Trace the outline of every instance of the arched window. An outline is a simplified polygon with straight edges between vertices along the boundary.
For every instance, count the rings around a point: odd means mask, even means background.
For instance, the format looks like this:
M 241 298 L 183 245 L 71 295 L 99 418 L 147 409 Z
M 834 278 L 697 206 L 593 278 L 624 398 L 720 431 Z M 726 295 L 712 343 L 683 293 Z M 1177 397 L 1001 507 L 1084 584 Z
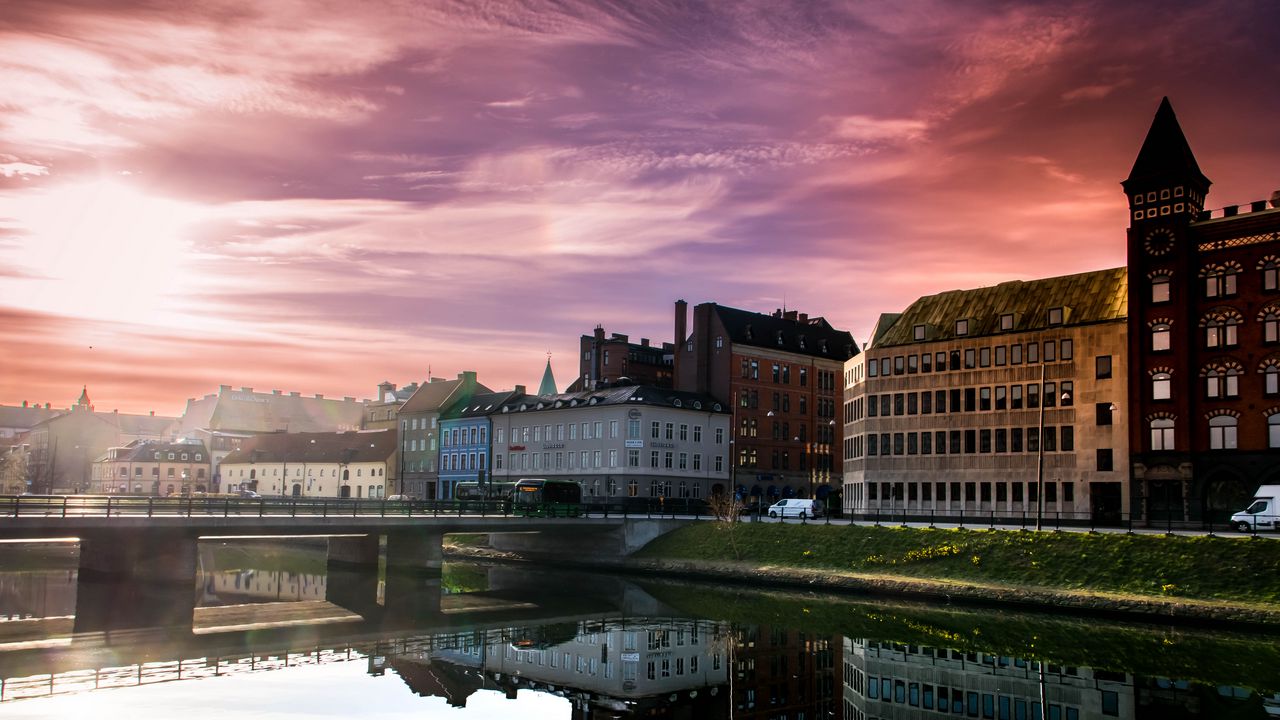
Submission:
M 1166 323 L 1158 323 L 1151 328 L 1151 347 L 1152 351 L 1167 351 L 1171 348 L 1170 341 L 1170 325 Z
M 1174 433 L 1175 425 L 1174 420 L 1166 418 L 1152 420 L 1150 424 L 1151 438 L 1151 450 L 1171 450 L 1175 449 L 1174 442 Z
M 1280 309 L 1273 305 L 1267 307 L 1258 315 L 1263 327 L 1263 340 L 1267 343 L 1273 343 L 1280 342 Z
M 1280 288 L 1280 261 L 1274 257 L 1268 256 L 1258 263 L 1262 274 L 1262 285 L 1264 290 L 1274 291 Z
M 1210 448 L 1218 450 L 1227 449 L 1237 449 L 1237 428 L 1238 422 L 1236 418 L 1231 416 L 1217 416 L 1209 420 Z
M 1167 372 L 1157 372 L 1152 377 L 1152 400 L 1166 400 L 1171 399 L 1171 389 L 1172 383 L 1171 374 Z
M 1234 398 L 1239 396 L 1239 378 L 1242 373 L 1238 366 L 1230 367 L 1219 366 L 1211 369 L 1204 374 L 1206 382 L 1206 398 Z
M 1151 280 L 1151 303 L 1164 303 L 1170 301 L 1170 275 L 1155 275 Z
M 1268 416 L 1268 448 L 1280 448 L 1280 413 L 1275 413 Z
M 1239 317 L 1227 317 L 1218 316 L 1209 319 L 1204 323 L 1206 348 L 1232 347 L 1238 344 L 1238 329 L 1240 322 Z
M 1280 394 L 1280 367 L 1275 364 L 1269 364 L 1263 368 L 1264 382 L 1264 392 L 1269 395 Z
M 1236 295 L 1237 289 L 1237 282 L 1239 267 L 1232 262 L 1225 265 L 1208 268 L 1203 275 L 1205 283 L 1205 297 L 1211 298 Z

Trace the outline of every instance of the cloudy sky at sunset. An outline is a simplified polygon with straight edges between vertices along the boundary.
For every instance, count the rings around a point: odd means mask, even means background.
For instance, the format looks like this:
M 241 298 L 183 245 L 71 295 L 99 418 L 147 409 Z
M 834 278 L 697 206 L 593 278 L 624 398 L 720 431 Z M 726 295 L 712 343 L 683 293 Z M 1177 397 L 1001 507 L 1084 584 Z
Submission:
M 179 414 L 187 398 L 217 391 L 218 384 L 368 397 L 381 379 L 402 383 L 474 368 L 491 388 L 537 384 L 548 350 L 562 388 L 576 372 L 576 338 L 595 327 L 670 342 L 673 300 L 712 301 L 765 313 L 783 305 L 826 318 L 863 341 L 877 315 L 939 291 L 1123 265 L 1126 213 L 1120 188 L 1161 97 L 1168 94 L 1204 172 L 1212 179 L 1211 208 L 1264 198 L 1280 187 L 1280 1 L 1001 3 L 940 0 L 836 3 L 533 0 L 337 2 L 286 0 L 175 2 L 5 0 L 0 23 L 0 401 L 70 404 L 85 384 L 99 409 Z

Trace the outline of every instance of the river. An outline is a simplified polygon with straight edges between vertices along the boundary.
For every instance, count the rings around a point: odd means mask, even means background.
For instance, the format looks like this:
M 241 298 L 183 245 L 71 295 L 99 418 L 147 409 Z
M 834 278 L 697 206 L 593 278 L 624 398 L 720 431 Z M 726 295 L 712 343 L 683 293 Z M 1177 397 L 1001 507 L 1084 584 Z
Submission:
M 1004 720 L 1122 718 L 1264 718 L 1280 715 L 1280 656 L 1275 637 L 1252 632 L 1107 622 L 1064 615 L 617 577 L 511 564 L 447 563 L 441 578 L 362 577 L 327 568 L 323 548 L 309 543 L 204 543 L 194 601 L 152 626 L 108 607 L 147 589 L 105 588 L 77 582 L 75 543 L 0 547 L 0 717 L 213 718 L 653 718 L 784 720 L 965 717 Z M 133 618 L 121 627 L 110 624 L 113 617 Z

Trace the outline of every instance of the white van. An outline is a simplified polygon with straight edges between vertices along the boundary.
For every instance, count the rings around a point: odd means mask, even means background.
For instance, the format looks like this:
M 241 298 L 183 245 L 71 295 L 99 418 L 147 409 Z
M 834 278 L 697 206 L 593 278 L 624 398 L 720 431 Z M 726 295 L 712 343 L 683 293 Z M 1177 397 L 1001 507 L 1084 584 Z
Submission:
M 1251 503 L 1246 509 L 1231 516 L 1232 527 L 1241 532 L 1255 532 L 1261 530 L 1273 530 L 1280 529 L 1280 485 L 1263 485 L 1258 488 Z
M 769 507 L 767 516 L 774 518 L 798 517 L 803 518 L 818 517 L 821 513 L 820 505 L 815 501 L 808 499 L 789 499 L 780 501 Z

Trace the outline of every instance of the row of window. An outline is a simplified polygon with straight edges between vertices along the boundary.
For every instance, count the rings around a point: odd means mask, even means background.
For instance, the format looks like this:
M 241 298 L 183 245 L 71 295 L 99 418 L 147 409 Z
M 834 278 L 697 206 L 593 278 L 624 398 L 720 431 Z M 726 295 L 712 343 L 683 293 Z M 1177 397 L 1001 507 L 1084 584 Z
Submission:
M 326 477 L 326 469 L 321 467 L 318 475 L 315 467 L 307 467 L 306 477 Z M 236 476 L 236 468 L 228 468 L 224 477 L 246 477 L 244 468 L 238 468 L 239 472 Z M 385 468 L 371 468 L 370 477 L 385 476 Z M 257 469 L 252 467 L 248 473 L 248 478 L 255 479 L 259 477 Z M 349 477 L 350 468 L 342 468 L 343 480 Z M 294 477 L 301 477 L 303 468 L 295 467 Z M 280 468 L 273 468 L 272 476 L 280 476 Z M 362 477 L 362 468 L 356 468 L 356 477 Z M 336 467 L 331 475 L 336 478 L 340 472 Z M 260 477 L 267 477 L 265 467 Z M 289 476 L 286 468 L 285 475 Z
M 1209 449 L 1222 450 L 1238 449 L 1238 439 L 1239 419 L 1228 414 L 1209 418 Z M 1175 450 L 1175 420 L 1170 418 L 1159 418 L 1149 421 L 1150 449 L 1154 451 L 1163 450 Z M 1268 449 L 1280 449 L 1280 413 L 1274 413 L 1266 417 L 1267 427 Z
M 969 717 L 1005 720 L 1041 720 L 1043 707 L 1039 701 L 987 693 L 980 693 L 946 686 L 912 682 L 885 677 L 867 676 L 865 697 L 870 700 L 877 700 L 930 710 L 936 709 L 937 713 L 960 715 Z M 1080 720 L 1080 708 L 1050 703 L 1047 720 Z M 1119 695 L 1113 691 L 1102 691 L 1102 711 L 1104 715 L 1119 716 Z
M 1244 373 L 1238 365 L 1224 365 L 1207 369 L 1203 374 L 1205 397 L 1213 399 L 1222 398 L 1235 398 L 1240 396 L 1240 380 Z M 1150 388 L 1152 400 L 1172 400 L 1173 394 L 1172 371 L 1160 370 L 1151 374 Z M 1263 382 L 1263 391 L 1265 395 L 1280 395 L 1280 366 L 1269 360 L 1267 365 L 1262 368 Z
M 507 469 L 514 471 L 525 470 L 577 470 L 584 471 L 604 467 L 619 468 L 619 455 L 617 449 L 609 449 L 606 457 L 600 450 L 575 452 L 510 453 L 506 455 Z M 648 460 L 648 467 L 654 469 L 703 471 L 703 454 L 696 453 L 650 450 Z M 641 449 L 627 449 L 626 468 L 641 468 Z M 713 472 L 724 472 L 724 456 L 714 456 L 712 466 Z M 503 455 L 495 455 L 495 470 L 503 470 Z M 442 465 L 442 470 L 483 468 L 483 465 L 459 468 Z M 477 460 L 474 453 L 469 457 L 473 463 Z M 478 461 L 484 462 L 484 454 L 480 453 Z M 465 460 L 467 456 L 460 456 Z
M 196 468 L 196 479 L 205 479 L 205 468 Z M 123 466 L 119 468 L 120 477 L 124 478 L 128 477 L 128 468 Z M 134 477 L 143 477 L 143 471 L 142 467 L 134 467 Z M 150 474 L 155 477 L 159 477 L 159 466 L 152 466 Z M 167 477 L 171 478 L 175 477 L 175 468 L 169 467 L 167 470 Z
M 1233 348 L 1239 346 L 1239 330 L 1244 321 L 1242 316 L 1233 311 L 1223 311 L 1212 316 L 1202 322 L 1204 347 L 1211 349 L 1218 348 Z M 1166 352 L 1171 350 L 1172 324 L 1161 319 L 1150 326 L 1150 348 L 1153 353 Z M 1268 311 L 1262 318 L 1263 342 L 1270 344 L 1280 343 L 1280 309 Z
M 808 469 L 808 465 L 812 464 L 814 471 L 830 471 L 833 467 L 833 456 L 825 452 L 807 452 L 799 455 L 797 469 L 803 471 Z M 756 448 L 744 447 L 738 450 L 738 467 L 747 468 L 759 468 L 759 452 Z M 764 469 L 783 470 L 790 470 L 790 452 L 773 449 L 772 454 L 772 466 Z
M 858 507 L 863 499 L 868 503 L 877 503 L 884 507 L 910 505 L 927 502 L 942 505 L 950 504 L 958 508 L 961 503 L 991 503 L 1024 502 L 1038 503 L 1038 486 L 1036 482 L 868 482 L 862 485 L 853 484 L 853 506 Z M 1063 503 L 1074 503 L 1074 483 L 1049 481 L 1043 483 L 1046 503 L 1053 504 L 1061 499 Z
M 180 453 L 180 461 L 188 461 L 189 455 L 188 453 Z M 198 462 L 202 460 L 202 453 L 194 453 L 194 461 Z M 162 452 L 154 452 L 154 460 L 162 460 Z M 167 460 L 175 460 L 175 453 L 170 451 L 167 455 Z
M 930 391 L 879 394 L 855 398 L 846 403 L 846 422 L 853 422 L 872 417 L 879 417 L 1015 410 L 1040 408 L 1041 404 L 1046 408 L 1056 407 L 1060 401 L 1062 407 L 1071 407 L 1074 402 L 1074 383 L 1070 381 L 1058 382 L 1032 383 L 1024 385 L 970 387 Z
M 484 426 L 470 426 L 472 427 L 453 428 L 443 431 L 441 435 L 441 443 L 444 447 L 481 444 L 487 443 L 488 428 Z
M 1205 299 L 1236 296 L 1239 290 L 1239 276 L 1242 270 L 1239 266 L 1232 264 L 1207 269 L 1204 275 L 1202 288 Z M 1171 298 L 1172 271 L 1152 275 L 1150 283 L 1150 296 L 1152 304 L 1169 303 Z M 1280 288 L 1280 261 L 1265 261 L 1259 269 L 1262 291 L 1275 291 Z
M 1039 452 L 1041 438 L 1040 427 L 1008 428 L 886 433 L 871 433 L 847 438 L 845 444 L 845 459 L 856 459 L 864 456 L 974 454 Z M 1074 427 L 1070 425 L 1044 427 L 1044 452 L 1074 452 Z
M 1068 339 L 989 347 L 958 349 L 933 353 L 890 356 L 867 360 L 867 377 L 953 371 L 968 369 L 1020 365 L 1074 360 L 1073 340 Z M 1110 376 L 1109 357 L 1106 377 Z

